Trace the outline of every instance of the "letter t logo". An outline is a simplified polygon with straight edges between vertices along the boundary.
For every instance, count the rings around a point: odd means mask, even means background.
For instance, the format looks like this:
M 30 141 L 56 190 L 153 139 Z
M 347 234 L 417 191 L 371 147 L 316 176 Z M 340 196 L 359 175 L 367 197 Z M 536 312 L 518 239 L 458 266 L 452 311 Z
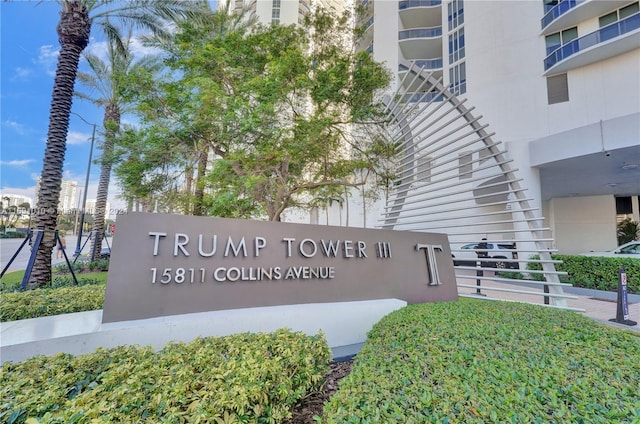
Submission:
M 440 245 L 430 245 L 417 243 L 415 247 L 417 251 L 424 249 L 426 250 L 426 257 L 427 267 L 429 274 L 430 280 L 429 285 L 432 286 L 440 285 L 441 283 L 438 271 L 435 253 L 436 250 L 443 251 L 442 246 Z

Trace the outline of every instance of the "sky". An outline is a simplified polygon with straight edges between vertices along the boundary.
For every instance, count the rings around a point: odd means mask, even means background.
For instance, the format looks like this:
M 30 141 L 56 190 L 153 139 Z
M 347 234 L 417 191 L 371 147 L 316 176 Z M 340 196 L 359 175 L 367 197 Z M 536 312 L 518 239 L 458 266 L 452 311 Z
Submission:
M 56 32 L 56 26 L 59 20 L 60 6 L 53 0 L 37 1 L 0 1 L 0 193 L 17 194 L 29 197 L 34 201 L 36 180 L 41 173 L 46 143 L 51 98 L 58 54 L 60 48 Z M 102 110 L 85 100 L 75 98 L 73 102 L 63 170 L 63 179 L 77 181 L 79 187 L 84 190 L 91 143 L 93 124 L 97 124 L 96 142 L 93 154 L 94 161 L 100 154 L 100 131 L 103 115 Z M 103 57 L 107 47 L 99 32 L 93 27 L 89 44 L 85 50 Z M 112 209 L 125 208 L 124 202 L 118 198 L 119 189 L 112 174 L 109 192 L 109 202 Z M 87 198 L 95 199 L 100 168 L 92 162 L 89 180 Z M 139 44 L 134 44 L 134 52 L 142 54 L 148 50 Z M 87 72 L 87 66 L 81 62 L 80 69 Z M 76 82 L 75 90 L 83 90 Z M 127 122 L 127 116 L 123 116 L 123 122 Z M 84 120 L 72 113 L 80 115 Z

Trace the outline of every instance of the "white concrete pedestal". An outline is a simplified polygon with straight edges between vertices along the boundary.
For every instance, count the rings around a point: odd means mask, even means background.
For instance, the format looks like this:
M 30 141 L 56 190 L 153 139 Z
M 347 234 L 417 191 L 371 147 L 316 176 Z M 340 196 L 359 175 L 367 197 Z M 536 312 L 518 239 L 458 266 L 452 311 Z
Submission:
M 406 302 L 396 299 L 382 299 L 365 301 L 305 304 L 205 312 L 114 323 L 102 324 L 102 310 L 76 313 L 47 317 L 0 323 L 0 358 L 2 362 L 23 360 L 37 355 L 53 355 L 61 352 L 75 354 L 89 353 L 100 347 L 110 348 L 120 345 L 150 345 L 157 349 L 170 342 L 187 342 L 197 337 L 222 336 L 244 332 L 271 332 L 283 327 L 313 335 L 323 331 L 335 357 L 351 355 L 366 339 L 367 332 L 386 314 L 406 306 Z

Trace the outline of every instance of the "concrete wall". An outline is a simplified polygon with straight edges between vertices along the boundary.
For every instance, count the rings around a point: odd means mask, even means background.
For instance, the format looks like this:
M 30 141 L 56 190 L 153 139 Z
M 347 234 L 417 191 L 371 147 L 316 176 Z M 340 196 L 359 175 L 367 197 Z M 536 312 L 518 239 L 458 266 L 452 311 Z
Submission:
M 566 254 L 574 254 L 592 251 L 599 251 L 612 249 L 617 246 L 616 231 L 616 218 L 615 200 L 613 196 L 586 196 L 584 197 L 556 198 L 548 202 L 549 219 L 559 253 Z

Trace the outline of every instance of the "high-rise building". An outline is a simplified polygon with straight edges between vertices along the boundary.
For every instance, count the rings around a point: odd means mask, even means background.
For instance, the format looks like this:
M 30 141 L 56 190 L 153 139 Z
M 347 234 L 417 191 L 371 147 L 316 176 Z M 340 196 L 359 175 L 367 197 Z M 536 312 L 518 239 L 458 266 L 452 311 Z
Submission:
M 78 195 L 78 184 L 76 181 L 66 180 L 62 180 L 59 200 L 58 207 L 58 213 L 69 213 L 74 210 L 78 207 L 77 201 Z M 36 186 L 35 193 L 36 191 L 35 205 L 37 205 L 38 199 L 38 194 L 41 180 L 39 176 L 36 182 Z
M 514 162 L 534 203 L 542 209 L 546 224 L 552 231 L 559 251 L 568 254 L 616 247 L 616 216 L 625 216 L 640 220 L 640 17 L 638 1 L 566 0 L 485 1 L 453 0 L 362 0 L 363 11 L 357 19 L 364 32 L 356 47 L 370 51 L 376 60 L 387 63 L 396 76 L 396 84 L 411 84 L 414 80 L 404 77 L 408 70 L 403 60 L 416 61 L 416 65 L 433 72 L 449 90 L 467 101 L 505 144 L 507 153 Z
M 356 20 L 361 36 L 356 42 L 356 49 L 369 51 L 377 61 L 385 63 L 395 76 L 393 90 L 404 85 L 410 92 L 415 80 L 408 76 L 407 60 L 429 72 L 454 94 L 468 103 L 504 144 L 508 159 L 513 160 L 533 205 L 543 210 L 544 226 L 551 229 L 556 248 L 562 253 L 575 253 L 616 247 L 616 221 L 625 216 L 640 222 L 640 16 L 638 0 L 518 0 L 488 1 L 466 0 L 357 0 L 332 2 L 334 7 L 349 7 L 358 11 Z M 258 0 L 249 2 L 261 22 L 295 24 L 305 7 L 328 3 L 291 0 Z M 344 226 L 350 213 L 350 225 L 374 226 L 381 212 L 353 197 L 332 218 L 326 217 L 326 223 Z M 460 159 L 461 166 L 471 175 L 484 161 L 469 154 Z M 416 169 L 429 169 L 433 161 L 430 157 L 418 158 Z M 441 99 L 417 95 L 413 101 L 438 103 Z

